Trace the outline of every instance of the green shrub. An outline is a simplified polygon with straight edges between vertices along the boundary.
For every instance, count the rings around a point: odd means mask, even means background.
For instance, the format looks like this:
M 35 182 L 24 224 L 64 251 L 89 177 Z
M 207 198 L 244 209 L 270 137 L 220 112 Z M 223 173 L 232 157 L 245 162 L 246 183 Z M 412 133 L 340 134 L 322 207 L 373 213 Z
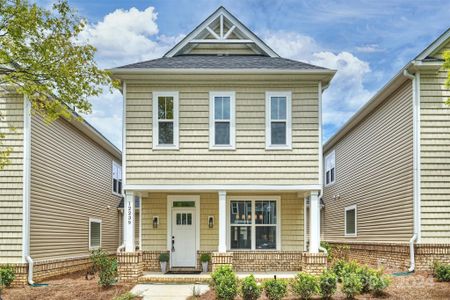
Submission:
M 135 295 L 130 292 L 126 292 L 126 293 L 120 295 L 114 298 L 114 300 L 133 300 L 137 297 Z
M 359 277 L 362 285 L 361 293 L 367 293 L 371 291 L 371 278 L 376 277 L 377 271 L 368 267 L 369 266 L 364 265 L 357 268 L 355 272 Z
M 352 273 L 357 273 L 360 266 L 356 261 L 352 261 L 338 260 L 333 264 L 333 270 L 336 275 L 339 282 L 342 282 L 342 278 L 347 274 Z
M 291 285 L 293 293 L 303 299 L 310 299 L 313 295 L 318 293 L 319 292 L 319 288 L 318 279 L 314 276 L 303 272 L 299 272 L 296 276 Z
M 267 280 L 264 284 L 264 288 L 266 295 L 267 296 L 269 300 L 279 300 L 286 296 L 287 294 L 287 288 L 288 284 L 286 280 L 274 279 L 269 279 L 271 280 Z
M 241 286 L 241 294 L 243 299 L 246 300 L 255 300 L 259 298 L 261 294 L 261 288 L 257 283 L 253 274 L 251 274 L 242 281 Z
M 336 292 L 337 288 L 337 277 L 335 273 L 331 270 L 325 270 L 321 275 L 319 278 L 319 290 L 321 295 L 323 299 L 327 299 L 331 298 L 334 293 Z
M 438 281 L 446 282 L 450 282 L 450 264 L 444 264 L 437 261 L 436 260 L 433 264 L 433 272 L 434 278 L 435 276 Z
M 382 269 L 378 271 L 373 273 L 370 277 L 369 284 L 370 282 L 370 290 L 374 295 L 378 296 L 383 294 L 385 289 L 390 285 L 391 281 L 390 277 L 387 275 L 383 274 L 383 273 Z
M 238 292 L 238 280 L 235 274 L 232 269 L 230 265 L 224 265 L 216 269 L 211 275 L 212 281 L 212 285 L 215 291 L 217 299 L 227 300 L 231 300 L 235 298 Z
M 200 261 L 203 262 L 209 262 L 211 259 L 211 257 L 209 253 L 202 253 L 200 257 Z
M 108 287 L 116 283 L 117 271 L 117 260 L 114 258 L 109 256 L 107 252 L 101 249 L 99 249 L 91 252 L 90 258 L 93 264 L 94 269 L 99 272 L 99 285 L 104 287 Z
M 333 249 L 329 243 L 324 241 L 321 241 L 320 244 L 321 247 L 325 249 L 326 249 L 327 253 L 327 260 L 328 262 L 332 262 L 333 260 Z
M 9 287 L 14 279 L 15 279 L 15 273 L 14 268 L 8 265 L 5 266 L 0 268 L 0 290 L 2 286 L 7 287 Z
M 169 262 L 170 258 L 169 253 L 164 252 L 160 254 L 159 259 L 160 262 Z
M 349 299 L 353 299 L 355 295 L 360 294 L 363 288 L 360 277 L 356 273 L 352 272 L 348 272 L 350 273 L 345 273 L 345 274 L 342 278 L 342 291 Z

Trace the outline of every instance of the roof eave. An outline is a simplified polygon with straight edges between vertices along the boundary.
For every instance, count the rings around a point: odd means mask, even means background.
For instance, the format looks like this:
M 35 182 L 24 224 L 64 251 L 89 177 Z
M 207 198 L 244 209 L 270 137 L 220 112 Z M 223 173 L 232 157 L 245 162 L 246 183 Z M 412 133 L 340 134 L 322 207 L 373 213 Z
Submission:
M 181 74 L 238 74 L 242 73 L 247 74 L 327 74 L 334 75 L 336 72 L 336 70 L 328 69 L 266 69 L 262 68 L 258 69 L 224 69 L 202 68 L 134 68 L 117 68 L 113 69 L 107 69 L 113 75 L 124 75 L 147 74 L 168 74 L 172 73 Z

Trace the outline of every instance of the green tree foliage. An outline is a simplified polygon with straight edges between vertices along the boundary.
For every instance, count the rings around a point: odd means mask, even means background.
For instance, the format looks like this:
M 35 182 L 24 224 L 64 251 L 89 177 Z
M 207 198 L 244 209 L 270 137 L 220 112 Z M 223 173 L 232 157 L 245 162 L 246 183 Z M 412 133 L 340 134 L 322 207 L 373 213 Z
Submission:
M 444 63 L 443 67 L 447 70 L 448 70 L 447 78 L 445 84 L 448 89 L 450 89 L 450 50 L 444 52 Z M 446 103 L 448 104 L 446 105 L 450 105 L 450 98 L 448 98 Z

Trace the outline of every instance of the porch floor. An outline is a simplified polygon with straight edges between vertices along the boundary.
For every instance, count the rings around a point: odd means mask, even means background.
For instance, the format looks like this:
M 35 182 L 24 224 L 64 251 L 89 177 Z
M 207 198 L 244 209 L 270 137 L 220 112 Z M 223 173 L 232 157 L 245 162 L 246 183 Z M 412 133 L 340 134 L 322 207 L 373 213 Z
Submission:
M 209 273 L 193 274 L 163 274 L 159 272 L 144 272 L 144 275 L 139 278 L 139 283 L 207 283 L 211 278 Z M 239 279 L 242 279 L 252 274 L 254 275 L 257 281 L 262 281 L 273 278 L 275 276 L 279 279 L 293 279 L 298 272 L 257 272 L 253 273 L 247 272 L 237 272 L 236 274 Z

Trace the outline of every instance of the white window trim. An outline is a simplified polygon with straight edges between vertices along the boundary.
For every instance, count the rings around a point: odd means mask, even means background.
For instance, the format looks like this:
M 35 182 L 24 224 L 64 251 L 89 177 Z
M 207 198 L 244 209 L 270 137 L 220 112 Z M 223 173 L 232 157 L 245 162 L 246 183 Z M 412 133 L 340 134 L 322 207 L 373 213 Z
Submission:
M 209 107 L 210 107 L 209 128 L 209 149 L 214 150 L 235 150 L 236 120 L 235 115 L 235 91 L 211 91 L 209 94 L 210 98 Z M 215 145 L 215 104 L 214 97 L 230 97 L 230 145 Z
M 357 237 L 357 205 L 350 205 L 352 206 L 345 207 L 344 220 L 344 233 L 345 237 Z M 355 210 L 355 233 L 353 234 L 348 234 L 347 231 L 347 211 L 349 211 L 350 210 Z
M 179 91 L 154 91 L 153 94 L 152 106 L 153 114 L 152 113 L 153 119 L 153 149 L 156 150 L 160 149 L 165 150 L 179 150 Z M 173 144 L 169 145 L 163 144 L 159 144 L 159 138 L 158 101 L 158 97 L 173 97 L 174 101 L 173 106 L 174 111 L 173 112 L 174 119 L 173 120 Z
M 330 186 L 336 183 L 336 161 L 335 150 L 333 150 L 326 155 L 324 162 L 324 172 L 323 177 L 324 175 L 324 180 L 325 186 Z M 327 165 L 327 161 L 330 156 L 334 156 L 334 177 L 332 182 L 331 180 L 328 184 L 327 181 L 327 170 L 328 172 Z
M 93 218 L 89 218 L 89 230 L 88 234 L 89 242 L 88 247 L 89 245 L 89 250 L 96 250 L 100 248 L 101 248 L 102 242 L 102 220 L 100 219 Z M 92 222 L 101 224 L 100 225 L 100 245 L 98 246 L 91 246 L 91 224 Z
M 281 251 L 281 205 L 280 207 L 281 197 L 279 196 L 228 196 L 227 199 L 227 207 L 226 211 L 227 221 L 226 239 L 227 245 L 227 250 L 232 251 Z M 251 245 L 251 249 L 231 249 L 231 241 L 230 234 L 231 230 L 230 215 L 230 201 L 238 201 L 240 200 L 245 201 L 252 201 L 252 216 L 255 215 L 255 201 L 266 201 L 270 200 L 272 201 L 276 201 L 277 211 L 276 236 L 276 249 L 256 249 L 256 230 L 255 221 L 254 217 L 252 217 L 251 232 L 251 238 L 252 236 Z
M 112 194 L 121 197 L 123 192 L 123 172 L 121 164 L 113 160 L 112 163 L 112 184 L 111 182 L 112 188 Z M 121 171 L 121 175 L 122 187 L 121 186 L 122 193 L 118 193 L 114 191 L 114 176 L 113 169 L 114 171 L 114 166 L 118 166 Z
M 292 150 L 292 91 L 267 91 L 266 94 L 266 150 Z M 286 145 L 272 145 L 271 140 L 271 97 L 286 97 Z

